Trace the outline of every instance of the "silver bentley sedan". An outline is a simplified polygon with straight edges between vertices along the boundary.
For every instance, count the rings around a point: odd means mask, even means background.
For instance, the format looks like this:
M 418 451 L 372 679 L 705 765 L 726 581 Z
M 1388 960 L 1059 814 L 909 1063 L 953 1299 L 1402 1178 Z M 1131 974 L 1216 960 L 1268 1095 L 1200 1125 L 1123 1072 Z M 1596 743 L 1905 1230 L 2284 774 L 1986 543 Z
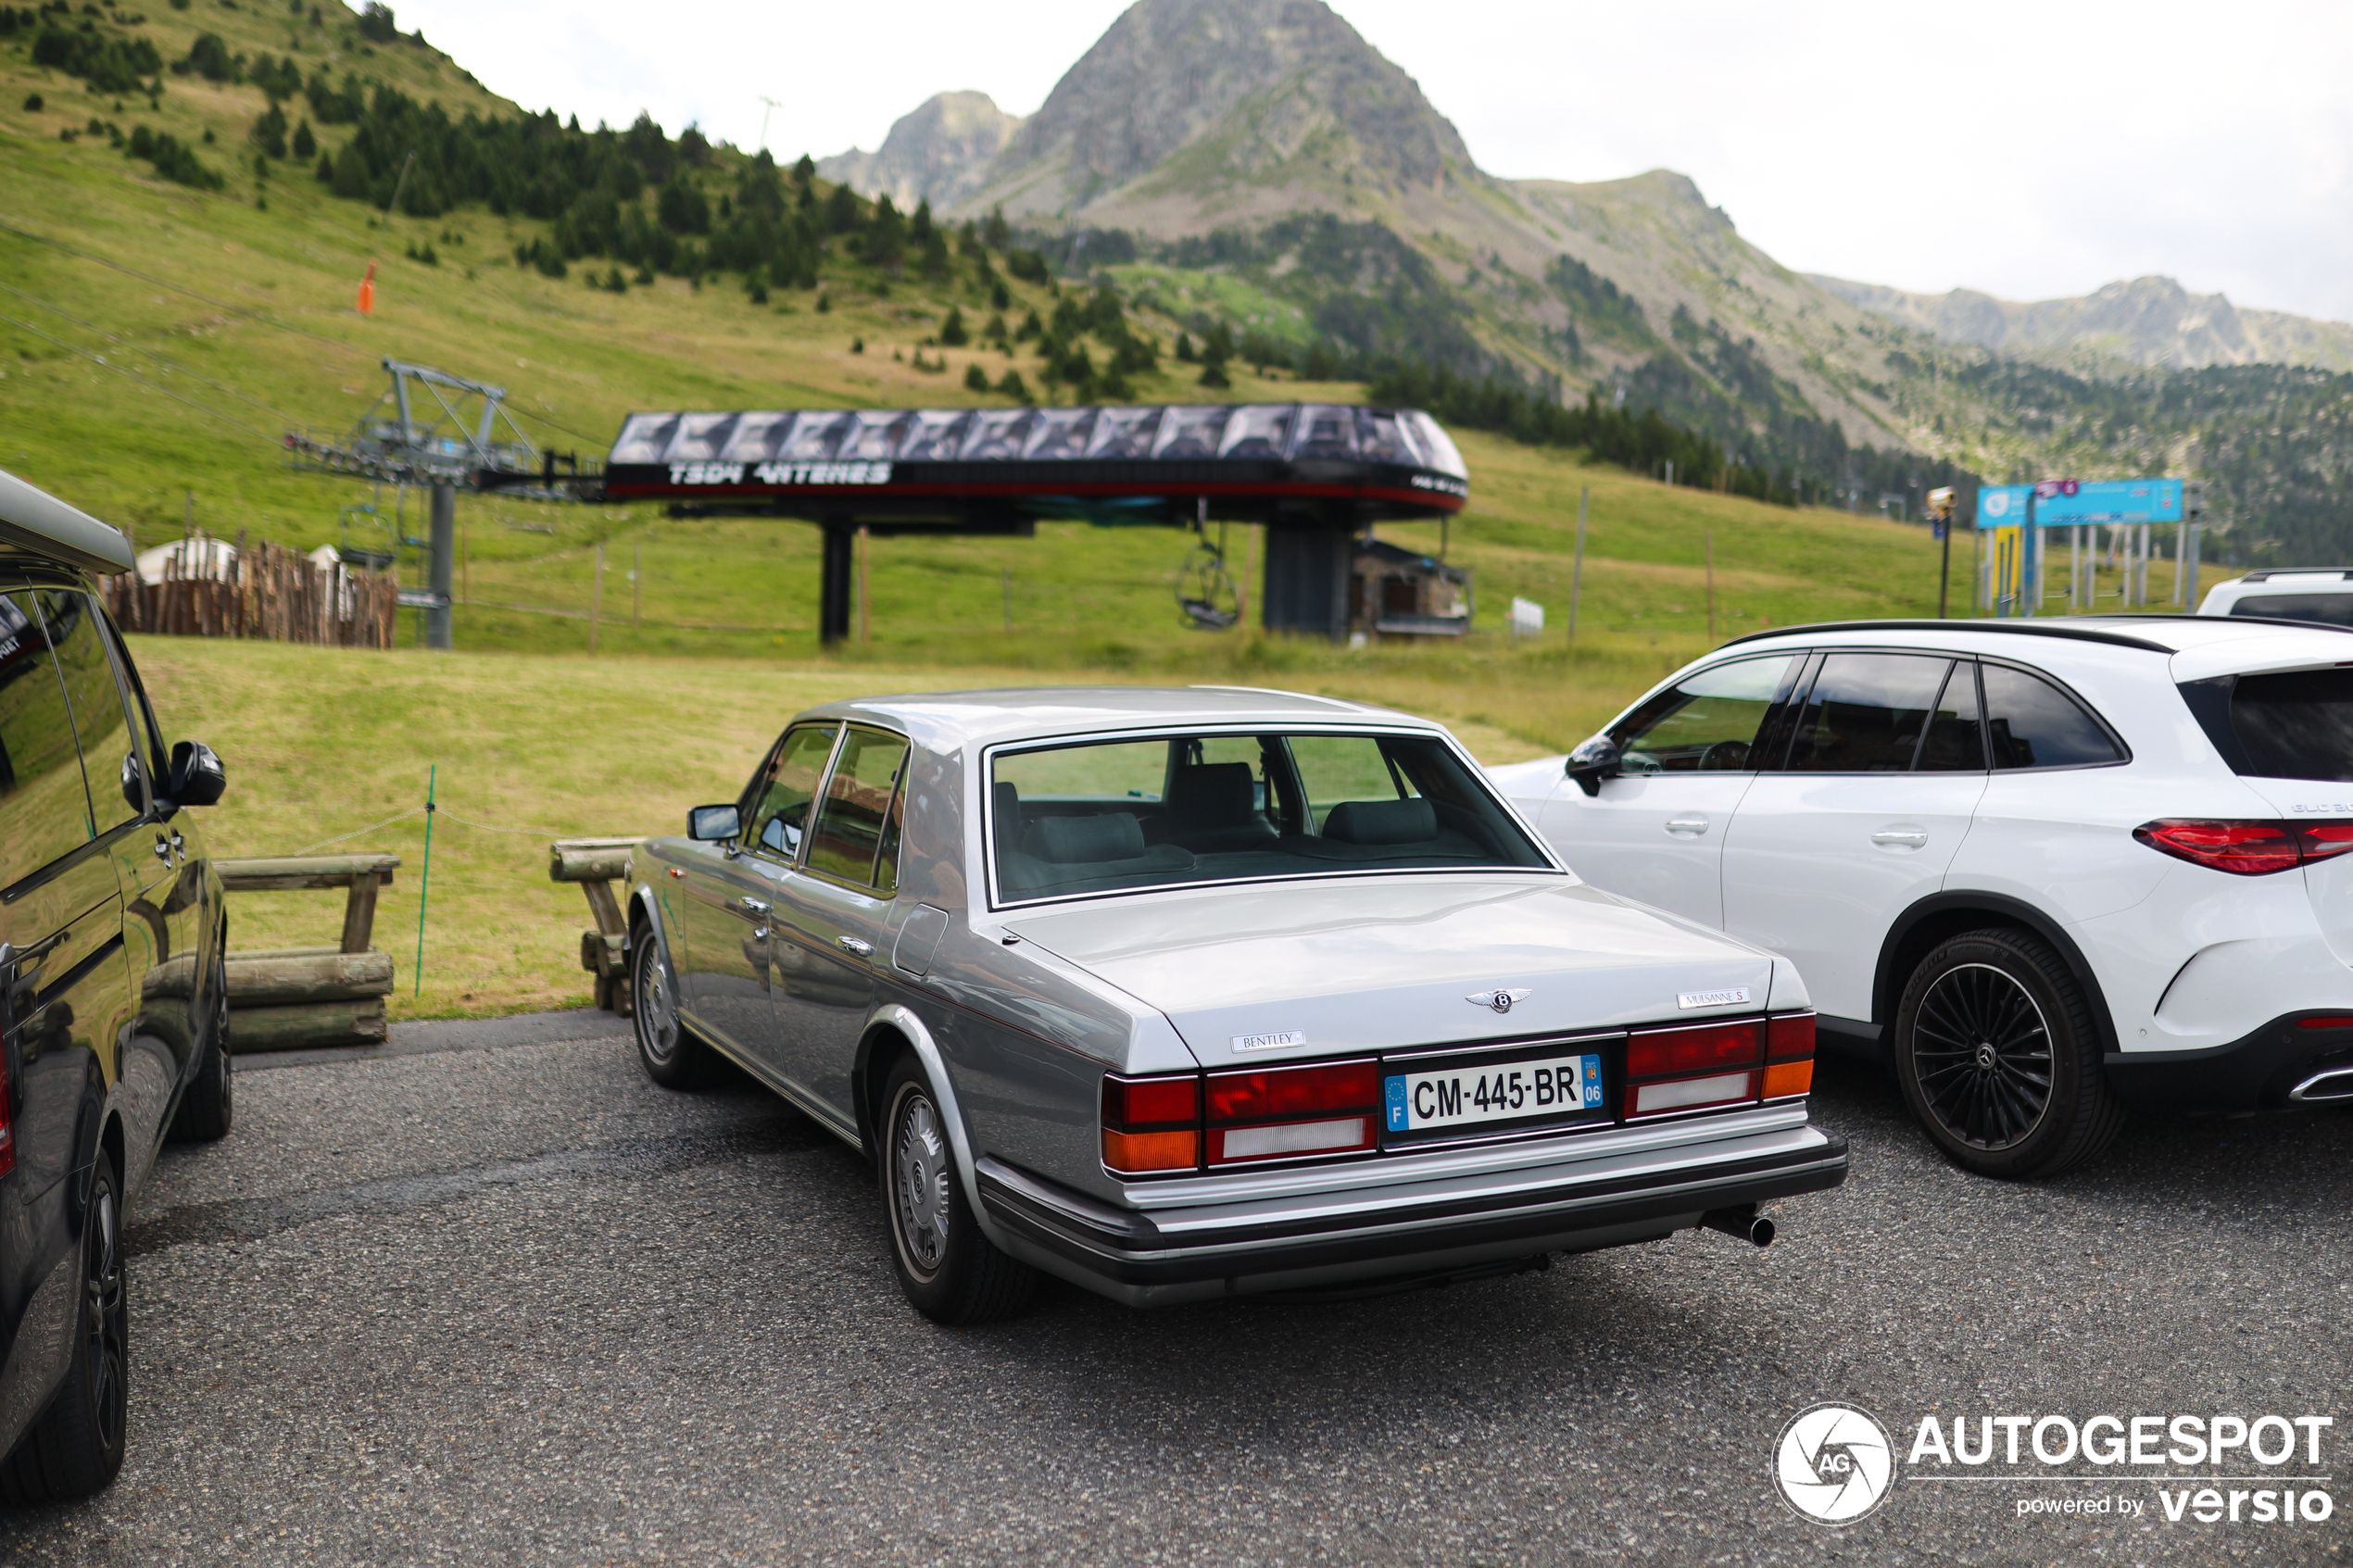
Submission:
M 1815 1023 L 1801 980 L 1786 960 L 1583 884 L 1492 790 L 1473 760 L 1439 724 L 1343 701 L 1255 689 L 1016 689 L 867 698 L 812 709 L 785 729 L 736 801 L 694 809 L 686 836 L 648 840 L 631 861 L 629 945 L 637 1055 L 655 1082 L 686 1087 L 730 1060 L 877 1162 L 900 1285 L 919 1311 L 955 1323 L 1018 1311 L 1042 1270 L 1136 1306 L 1259 1293 L 1328 1297 L 1543 1267 L 1551 1255 L 1659 1239 L 1700 1225 L 1768 1242 L 1760 1203 L 1840 1184 L 1847 1148 L 1807 1122 Z

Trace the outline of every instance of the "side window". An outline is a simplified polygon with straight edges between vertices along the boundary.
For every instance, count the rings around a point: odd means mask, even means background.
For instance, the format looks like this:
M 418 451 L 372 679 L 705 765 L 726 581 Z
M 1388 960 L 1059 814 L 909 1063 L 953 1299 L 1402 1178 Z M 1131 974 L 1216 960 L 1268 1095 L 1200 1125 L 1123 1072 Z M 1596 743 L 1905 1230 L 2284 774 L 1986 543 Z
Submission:
M 1990 664 L 1983 668 L 1984 698 L 1994 769 L 2017 769 L 2089 765 L 2120 761 L 2123 754 L 2103 727 L 2078 703 L 2046 680 L 2023 671 Z
M 1920 771 L 1984 771 L 1986 765 L 1980 717 L 1977 668 L 1973 660 L 1956 661 L 1930 720 L 1916 767 Z
M 757 852 L 788 862 L 798 859 L 810 806 L 839 727 L 829 723 L 797 727 L 786 734 L 751 789 L 752 807 L 748 824 L 748 839 Z
M 1913 654 L 1833 653 L 1827 656 L 1797 714 L 1787 770 L 1803 772 L 1865 772 L 1910 771 L 1953 660 Z
M 131 805 L 124 789 L 126 762 L 139 746 L 126 719 L 120 690 L 106 648 L 106 636 L 96 606 L 82 594 L 44 589 L 33 595 L 43 611 L 73 716 L 97 831 L 102 834 L 140 816 L 145 805 Z
M 11 885 L 92 839 L 90 804 L 65 691 L 47 644 L 44 619 L 31 593 L 0 596 L 0 886 Z
M 1614 731 L 1621 750 L 1621 769 L 1627 775 L 1749 769 L 1759 730 L 1798 660 L 1794 655 L 1732 661 L 1699 671 L 1646 701 Z
M 909 742 L 900 735 L 851 727 L 826 785 L 812 834 L 807 869 L 863 885 L 896 887 L 898 785 L 908 755 Z

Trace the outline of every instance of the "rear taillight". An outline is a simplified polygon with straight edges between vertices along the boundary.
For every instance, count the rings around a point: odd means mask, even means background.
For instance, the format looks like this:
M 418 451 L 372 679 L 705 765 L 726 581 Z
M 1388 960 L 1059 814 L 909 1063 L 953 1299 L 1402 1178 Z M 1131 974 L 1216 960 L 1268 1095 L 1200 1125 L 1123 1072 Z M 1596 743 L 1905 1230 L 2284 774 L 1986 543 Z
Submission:
M 1376 1143 L 1381 1077 L 1377 1062 L 1367 1061 L 1215 1073 L 1206 1079 L 1207 1162 L 1210 1166 L 1369 1150 Z
M 1197 1170 L 1201 1152 L 1200 1080 L 1196 1074 L 1178 1077 L 1134 1080 L 1106 1076 L 1103 1081 L 1101 1141 L 1103 1163 L 1114 1172 L 1135 1174 Z
M 1675 1029 L 1642 1032 L 1629 1035 L 1627 1053 L 1628 1097 L 1624 1114 L 1628 1120 L 1752 1101 L 1759 1098 L 1758 1069 L 1765 1053 L 1766 1024 L 1763 1020 L 1748 1019 Z
M 2353 848 L 2353 821 L 2238 821 L 2165 819 L 2149 822 L 2133 831 L 2136 840 L 2157 850 L 2199 865 L 2237 875 L 2265 875 L 2331 859 Z
M 1765 1072 L 1762 1098 L 1771 1100 L 1802 1097 L 1809 1094 L 1816 1045 L 1816 1014 L 1807 1012 L 1776 1015 L 1768 1019 Z

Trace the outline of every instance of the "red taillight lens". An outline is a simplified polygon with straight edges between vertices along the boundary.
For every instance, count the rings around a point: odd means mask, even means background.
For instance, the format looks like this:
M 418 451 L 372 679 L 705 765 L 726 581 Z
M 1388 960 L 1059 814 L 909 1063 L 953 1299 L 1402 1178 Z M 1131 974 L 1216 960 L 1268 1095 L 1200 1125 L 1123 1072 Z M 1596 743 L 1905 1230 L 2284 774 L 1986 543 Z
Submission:
M 1632 1035 L 1628 1045 L 1627 1073 L 1629 1080 L 1754 1064 L 1762 1057 L 1763 1033 L 1759 1020 L 1747 1020 Z
M 1375 1147 L 1381 1081 L 1378 1062 L 1359 1062 L 1209 1074 L 1207 1081 L 1208 1162 L 1212 1165 L 1358 1151 Z
M 1810 1012 L 1774 1015 L 1767 1022 L 1767 1064 L 1761 1098 L 1769 1100 L 1800 1097 L 1809 1093 L 1816 1046 L 1816 1016 Z
M 2290 870 L 2307 862 L 2330 859 L 2353 847 L 2353 822 L 2337 822 L 2224 821 L 2168 819 L 2152 822 L 2133 830 L 2136 840 L 2161 852 L 2211 869 L 2240 875 L 2262 875 Z
M 1197 1170 L 1201 1152 L 1199 1078 L 1190 1074 L 1179 1077 L 1129 1080 L 1108 1076 L 1103 1080 L 1101 1144 L 1104 1165 L 1115 1172 L 1133 1174 Z
M 2296 1027 L 2308 1030 L 2324 1030 L 2353 1029 L 2353 1016 L 2328 1015 L 2307 1018 L 2297 1021 Z

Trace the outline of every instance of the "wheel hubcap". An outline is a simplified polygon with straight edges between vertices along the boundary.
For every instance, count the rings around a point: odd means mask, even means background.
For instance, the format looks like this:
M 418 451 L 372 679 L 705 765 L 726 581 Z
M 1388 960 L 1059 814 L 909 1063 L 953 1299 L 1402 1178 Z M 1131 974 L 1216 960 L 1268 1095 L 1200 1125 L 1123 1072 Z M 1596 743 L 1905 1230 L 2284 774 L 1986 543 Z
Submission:
M 950 1213 L 947 1150 L 934 1107 L 923 1093 L 911 1091 L 902 1098 L 892 1150 L 894 1210 L 900 1236 L 912 1266 L 926 1274 L 937 1269 L 945 1251 Z
M 654 937 L 648 933 L 642 940 L 646 943 L 645 955 L 639 961 L 634 1008 L 641 1047 L 651 1060 L 666 1063 L 676 1050 L 679 1035 L 674 1001 L 668 982 L 668 974 Z
M 2048 1108 L 2053 1087 L 2054 1050 L 2046 1021 L 2032 997 L 2007 972 L 1988 964 L 1964 964 L 1936 978 L 1922 998 L 1914 1024 L 1911 1055 L 1928 1112 L 1947 1134 L 1969 1146 L 1990 1151 L 2013 1148 L 2035 1130 Z

